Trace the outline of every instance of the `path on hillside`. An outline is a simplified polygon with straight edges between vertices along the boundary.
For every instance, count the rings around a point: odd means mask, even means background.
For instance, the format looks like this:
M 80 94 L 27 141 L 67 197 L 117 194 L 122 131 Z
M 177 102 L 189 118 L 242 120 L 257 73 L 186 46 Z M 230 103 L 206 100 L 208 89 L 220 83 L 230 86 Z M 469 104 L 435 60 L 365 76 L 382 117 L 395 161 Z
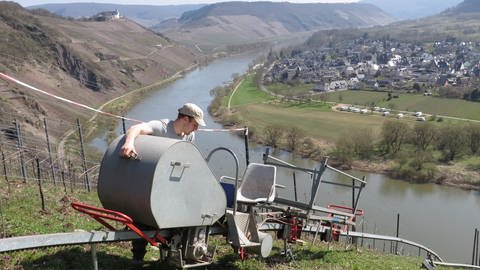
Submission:
M 231 105 L 231 101 L 237 90 L 242 83 L 243 83 L 244 79 L 241 79 L 235 86 L 229 98 L 227 106 L 228 111 L 230 111 Z

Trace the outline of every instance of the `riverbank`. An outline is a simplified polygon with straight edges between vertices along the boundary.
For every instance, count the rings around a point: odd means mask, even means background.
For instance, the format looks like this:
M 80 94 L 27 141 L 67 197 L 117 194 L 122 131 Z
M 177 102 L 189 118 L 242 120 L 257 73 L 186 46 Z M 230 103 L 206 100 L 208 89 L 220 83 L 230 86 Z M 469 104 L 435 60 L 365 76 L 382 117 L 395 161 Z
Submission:
M 330 104 L 323 104 L 318 102 L 308 103 L 303 103 L 287 101 L 274 97 L 266 97 L 267 93 L 258 89 L 253 81 L 253 74 L 245 75 L 233 88 L 237 91 L 228 93 L 223 99 L 229 102 L 215 102 L 224 106 L 211 110 L 219 122 L 230 126 L 235 125 L 239 127 L 248 126 L 253 132 L 251 139 L 259 144 L 272 146 L 295 153 L 301 157 L 320 161 L 329 155 L 329 163 L 342 169 L 352 169 L 367 172 L 383 174 L 392 178 L 404 180 L 413 183 L 432 183 L 470 190 L 480 190 L 480 170 L 478 170 L 478 158 L 473 157 L 466 160 L 458 160 L 449 163 L 435 162 L 433 158 L 419 167 L 414 158 L 416 154 L 412 149 L 402 153 L 402 157 L 389 158 L 372 156 L 365 158 L 358 158 L 349 153 L 344 154 L 348 160 L 344 160 L 338 156 L 338 150 L 335 145 L 344 134 L 350 134 L 344 138 L 356 140 L 364 137 L 354 137 L 353 131 L 362 130 L 366 127 L 373 128 L 372 133 L 379 134 L 384 120 L 381 116 L 356 114 L 339 112 L 333 109 Z M 300 131 L 293 151 L 289 140 L 289 129 L 295 128 Z M 373 136 L 370 143 L 373 147 Z M 376 152 L 372 149 L 372 153 Z

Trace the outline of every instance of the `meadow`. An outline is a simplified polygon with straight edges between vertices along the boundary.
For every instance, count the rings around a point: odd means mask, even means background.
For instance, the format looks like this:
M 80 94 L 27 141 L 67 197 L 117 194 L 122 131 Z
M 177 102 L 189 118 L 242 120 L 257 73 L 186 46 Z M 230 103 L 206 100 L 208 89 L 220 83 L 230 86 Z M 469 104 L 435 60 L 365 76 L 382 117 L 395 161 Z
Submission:
M 410 114 L 419 111 L 436 118 L 427 118 L 427 120 L 437 120 L 442 117 L 446 119 L 452 117 L 480 121 L 480 104 L 458 99 L 449 99 L 413 94 L 401 94 L 388 101 L 388 92 L 351 90 L 327 93 L 323 101 L 319 101 L 319 95 L 313 95 L 309 102 L 293 101 L 273 96 L 259 90 L 255 84 L 253 75 L 247 75 L 231 98 L 232 110 L 240 112 L 240 117 L 246 126 L 254 126 L 261 131 L 272 124 L 286 128 L 296 127 L 302 130 L 306 136 L 333 143 L 343 134 L 356 130 L 369 128 L 375 135 L 379 133 L 382 125 L 387 118 L 395 118 L 395 111 L 407 112 L 407 116 L 400 121 L 405 121 L 410 125 L 414 125 L 417 119 Z M 348 112 L 341 112 L 333 108 L 337 104 L 351 104 L 357 106 L 370 108 L 374 106 L 387 108 L 392 110 L 392 114 L 386 118 L 378 113 L 371 113 L 363 114 Z M 297 88 L 276 83 L 268 86 L 267 90 L 282 96 L 286 93 L 301 95 L 309 91 L 310 86 L 302 85 Z M 446 120 L 450 122 L 459 120 Z

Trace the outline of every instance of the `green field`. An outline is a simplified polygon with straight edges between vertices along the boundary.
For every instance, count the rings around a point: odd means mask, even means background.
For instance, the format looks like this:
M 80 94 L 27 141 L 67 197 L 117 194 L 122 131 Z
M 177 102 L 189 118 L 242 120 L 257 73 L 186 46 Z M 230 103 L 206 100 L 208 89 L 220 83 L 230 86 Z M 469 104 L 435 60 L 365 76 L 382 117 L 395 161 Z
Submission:
M 373 91 L 360 91 L 357 90 L 353 91 L 343 91 L 328 93 L 327 101 L 332 102 L 348 104 L 364 106 L 368 106 L 382 102 L 386 100 L 388 96 L 387 92 Z
M 324 139 L 328 141 L 333 142 L 342 134 L 350 132 L 359 129 L 369 128 L 376 132 L 380 130 L 382 124 L 385 119 L 380 116 L 372 116 L 342 112 L 335 112 L 325 105 L 316 107 L 312 106 L 293 106 L 270 104 L 249 104 L 236 108 L 241 112 L 242 118 L 246 119 L 247 125 L 251 124 L 256 127 L 262 129 L 270 125 L 278 125 L 287 128 L 296 127 L 304 131 L 306 136 Z
M 264 102 L 265 101 L 272 100 L 273 98 L 272 96 L 266 93 L 259 91 L 254 81 L 253 75 L 249 73 L 246 77 L 241 84 L 240 84 L 231 101 L 231 106 L 233 107 L 247 104 Z
M 417 95 L 405 94 L 396 99 L 386 102 L 380 102 L 378 106 L 386 107 L 389 103 L 394 104 L 394 108 L 396 109 L 414 112 L 415 111 L 421 111 L 428 114 L 463 118 L 475 120 L 480 120 L 480 103 L 456 99 L 450 99 Z
M 254 82 L 253 75 L 248 75 L 241 84 L 233 96 L 231 104 L 240 114 L 246 125 L 262 129 L 271 125 L 277 125 L 287 128 L 296 127 L 304 131 L 306 136 L 325 140 L 334 143 L 340 135 L 356 130 L 368 128 L 372 130 L 374 134 L 378 134 L 386 118 L 376 114 L 362 114 L 334 111 L 329 105 L 319 102 L 296 104 L 282 102 L 263 92 L 259 91 Z M 456 117 L 476 120 L 480 120 L 480 104 L 456 99 L 447 99 L 410 94 L 400 94 L 398 98 L 394 98 L 387 102 L 387 92 L 365 91 L 343 91 L 341 92 L 328 93 L 327 102 L 332 103 L 341 103 L 365 106 L 376 106 L 411 112 L 421 111 L 427 114 Z M 405 120 L 414 125 L 415 119 L 411 117 Z M 279 92 L 280 85 L 276 84 L 269 89 L 276 88 Z
M 333 103 L 337 103 L 350 104 L 360 106 L 376 106 L 388 108 L 395 110 L 415 112 L 420 111 L 427 114 L 434 115 L 453 117 L 475 120 L 480 120 L 480 103 L 456 99 L 451 99 L 404 93 L 406 94 L 394 94 L 399 96 L 387 101 L 388 93 L 383 91 L 371 91 L 350 90 L 327 93 L 326 101 Z M 286 84 L 274 83 L 267 86 L 269 91 L 285 96 L 304 95 L 308 95 L 313 86 L 309 84 L 301 84 L 297 86 L 293 86 Z M 320 99 L 320 94 L 315 94 L 310 97 L 317 100 Z M 253 83 L 252 86 L 256 89 Z
M 395 110 L 408 111 L 413 112 L 420 111 L 428 114 L 455 117 L 476 120 L 480 120 L 480 103 L 467 101 L 458 99 L 451 99 L 427 96 L 410 94 L 400 94 L 398 98 L 394 98 L 389 101 L 386 100 L 387 96 L 387 92 L 363 91 L 341 91 L 343 92 L 328 93 L 328 101 L 342 103 L 368 106 L 373 104 L 380 107 L 391 108 Z

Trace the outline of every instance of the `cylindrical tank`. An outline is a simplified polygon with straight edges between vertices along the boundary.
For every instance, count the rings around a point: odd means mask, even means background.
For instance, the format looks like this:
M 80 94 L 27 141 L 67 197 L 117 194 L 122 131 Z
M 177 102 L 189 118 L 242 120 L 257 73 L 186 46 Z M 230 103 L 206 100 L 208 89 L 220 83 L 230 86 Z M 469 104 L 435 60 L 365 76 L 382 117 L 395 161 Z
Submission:
M 122 212 L 131 217 L 135 222 L 155 227 L 160 229 L 180 227 L 201 226 L 211 225 L 225 214 L 226 206 L 226 196 L 220 184 L 216 179 L 198 148 L 190 142 L 154 136 L 140 135 L 135 140 L 135 147 L 139 155 L 138 159 L 127 159 L 120 157 L 119 151 L 124 142 L 125 137 L 121 136 L 112 142 L 105 153 L 101 163 L 98 182 L 98 195 L 104 208 Z

